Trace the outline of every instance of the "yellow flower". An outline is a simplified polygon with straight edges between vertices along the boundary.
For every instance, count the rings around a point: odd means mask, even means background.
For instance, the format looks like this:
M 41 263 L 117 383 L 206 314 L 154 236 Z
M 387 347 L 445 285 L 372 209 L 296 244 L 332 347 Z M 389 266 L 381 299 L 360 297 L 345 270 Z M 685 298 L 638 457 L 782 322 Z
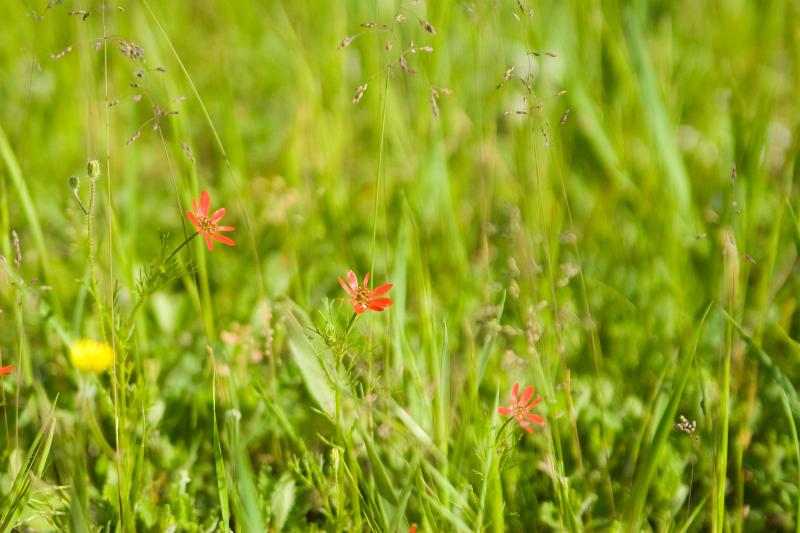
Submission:
M 112 347 L 105 343 L 96 341 L 89 339 L 83 339 L 73 343 L 70 347 L 70 357 L 75 367 L 82 371 L 89 372 L 100 373 L 106 370 L 112 366 L 114 361 L 114 353 Z

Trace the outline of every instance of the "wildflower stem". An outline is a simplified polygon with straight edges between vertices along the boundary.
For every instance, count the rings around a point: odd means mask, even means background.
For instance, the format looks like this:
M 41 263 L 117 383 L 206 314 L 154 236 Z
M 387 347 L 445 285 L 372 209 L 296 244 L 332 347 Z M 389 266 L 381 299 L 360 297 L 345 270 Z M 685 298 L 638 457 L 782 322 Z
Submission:
M 173 250 L 170 254 L 163 262 L 165 264 L 169 262 L 175 255 L 195 237 L 200 233 L 195 232 L 184 240 L 180 245 Z
M 355 321 L 358 315 L 357 313 L 354 313 L 348 323 L 347 327 L 345 331 L 345 338 L 349 333 L 349 332 Z
M 88 250 L 87 260 L 89 271 L 89 280 L 91 293 L 95 301 L 98 316 L 101 318 L 99 322 L 101 333 L 104 338 L 106 338 L 104 316 L 104 308 L 103 303 L 100 297 L 95 270 L 95 251 L 93 231 L 94 227 L 93 222 L 95 199 L 97 184 L 97 176 L 89 176 L 90 180 L 90 187 L 88 205 L 84 210 L 86 213 L 86 223 Z
M 499 429 L 496 434 L 496 443 L 498 442 L 503 434 L 505 429 L 512 420 L 514 420 L 514 417 L 508 417 L 504 422 Z
M 79 195 L 77 189 L 73 189 L 72 192 L 77 205 L 80 207 L 86 217 L 90 217 L 90 213 L 89 211 L 84 205 L 81 200 Z

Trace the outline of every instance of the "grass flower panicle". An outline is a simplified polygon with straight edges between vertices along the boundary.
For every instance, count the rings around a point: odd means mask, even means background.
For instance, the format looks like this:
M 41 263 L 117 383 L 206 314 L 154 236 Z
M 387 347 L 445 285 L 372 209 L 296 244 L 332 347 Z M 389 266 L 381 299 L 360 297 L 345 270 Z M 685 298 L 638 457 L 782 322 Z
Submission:
M 368 285 L 370 273 L 366 274 L 363 281 L 363 286 L 359 286 L 358 280 L 356 274 L 350 269 L 347 274 L 347 283 L 339 277 L 338 281 L 342 288 L 350 298 L 340 298 L 341 301 L 350 302 L 356 314 L 363 314 L 366 310 L 381 311 L 391 306 L 393 302 L 390 298 L 381 296 L 391 289 L 393 285 L 388 283 L 381 285 L 374 289 L 370 289 Z
M 225 216 L 226 208 L 218 208 L 214 213 L 209 216 L 210 202 L 210 197 L 207 191 L 203 191 L 198 202 L 192 199 L 192 204 L 194 211 L 185 211 L 188 217 L 197 230 L 198 234 L 202 236 L 209 250 L 213 252 L 213 241 L 217 241 L 230 246 L 235 246 L 235 242 L 228 237 L 220 234 L 219 232 L 229 232 L 236 229 L 231 226 L 219 226 L 218 222 Z
M 111 346 L 105 343 L 89 339 L 84 339 L 74 342 L 70 347 L 70 359 L 76 368 L 84 372 L 100 373 L 110 368 L 114 362 L 114 352 Z
M 528 432 L 532 432 L 532 428 L 527 422 L 532 422 L 538 425 L 544 425 L 545 422 L 543 418 L 530 412 L 541 400 L 541 396 L 532 400 L 534 392 L 534 386 L 527 386 L 520 397 L 519 393 L 519 384 L 514 384 L 512 391 L 512 397 L 509 407 L 500 407 L 497 413 L 507 416 L 512 416 L 516 419 L 520 426 Z

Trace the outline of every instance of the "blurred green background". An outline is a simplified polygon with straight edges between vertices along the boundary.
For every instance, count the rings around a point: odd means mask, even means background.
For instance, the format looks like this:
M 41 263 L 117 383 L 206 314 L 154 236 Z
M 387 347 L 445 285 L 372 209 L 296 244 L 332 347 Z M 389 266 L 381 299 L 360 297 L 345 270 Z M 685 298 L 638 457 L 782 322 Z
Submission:
M 462 530 L 798 530 L 799 451 L 793 424 L 800 412 L 794 385 L 800 377 L 798 170 L 800 2 L 696 1 L 428 2 L 157 1 L 83 2 L 6 1 L 0 8 L 0 231 L 6 270 L 0 281 L 0 357 L 20 370 L 4 383 L 3 496 L 10 494 L 26 453 L 55 406 L 53 447 L 9 526 L 39 530 L 221 530 L 228 506 L 235 531 L 284 530 Z M 211 192 L 212 208 L 224 206 L 238 246 L 207 251 L 199 239 L 190 243 L 179 278 L 155 292 L 128 325 L 142 269 L 159 256 L 159 232 L 170 232 L 170 250 L 190 232 L 183 212 L 203 189 Z M 358 319 L 346 345 L 334 341 L 351 316 L 336 280 L 350 269 L 394 285 L 392 309 Z M 64 324 L 68 337 L 113 338 L 121 362 L 114 375 L 85 376 L 73 368 L 53 322 Z M 536 385 L 547 425 L 522 436 L 492 415 L 516 383 Z M 79 198 L 88 203 L 87 160 L 102 162 L 93 212 L 98 292 L 91 294 L 86 220 L 70 189 L 69 176 L 80 177 Z M 681 414 L 698 424 L 692 436 L 671 427 Z M 22 262 L 16 267 L 13 231 L 18 235 Z M 730 420 L 723 416 L 730 386 Z

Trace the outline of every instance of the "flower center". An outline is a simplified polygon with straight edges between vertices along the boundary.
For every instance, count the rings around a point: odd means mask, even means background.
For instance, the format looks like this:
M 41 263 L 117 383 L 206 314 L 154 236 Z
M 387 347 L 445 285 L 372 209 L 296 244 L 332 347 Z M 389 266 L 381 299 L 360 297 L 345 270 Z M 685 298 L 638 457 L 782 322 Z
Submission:
M 213 233 L 217 225 L 211 218 L 204 216 L 198 216 L 199 229 L 201 233 Z
M 365 307 L 371 298 L 371 292 L 367 287 L 358 289 L 354 292 L 353 299 L 358 303 Z
M 511 402 L 510 409 L 512 413 L 512 416 L 516 417 L 524 415 L 527 411 L 526 408 L 527 406 L 520 400 L 516 400 Z

